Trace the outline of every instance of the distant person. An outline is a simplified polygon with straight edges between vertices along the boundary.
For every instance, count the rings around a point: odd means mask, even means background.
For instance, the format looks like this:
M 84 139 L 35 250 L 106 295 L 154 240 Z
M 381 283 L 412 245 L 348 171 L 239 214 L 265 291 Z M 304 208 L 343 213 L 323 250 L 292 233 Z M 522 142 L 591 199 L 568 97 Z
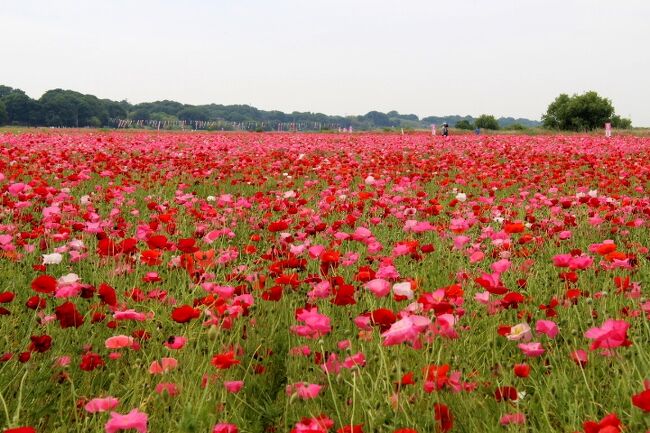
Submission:
M 480 127 L 477 127 L 475 130 L 475 134 L 478 135 L 480 135 Z
M 449 135 L 448 124 L 449 123 L 443 123 L 441 130 L 441 132 L 442 136 L 446 137 Z

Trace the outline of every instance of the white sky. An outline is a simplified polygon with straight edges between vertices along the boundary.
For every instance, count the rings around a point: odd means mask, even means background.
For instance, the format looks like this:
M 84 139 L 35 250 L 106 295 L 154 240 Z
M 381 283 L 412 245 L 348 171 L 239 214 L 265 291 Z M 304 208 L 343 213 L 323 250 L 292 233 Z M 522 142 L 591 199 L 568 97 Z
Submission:
M 133 103 L 166 99 L 189 103 L 249 104 L 264 109 L 315 111 L 331 114 L 363 114 L 371 110 L 413 113 L 420 115 L 484 114 L 538 119 L 558 93 L 579 93 L 591 89 L 612 100 L 618 114 L 632 118 L 634 126 L 650 126 L 650 1 L 646 0 L 406 0 L 398 1 L 376 0 L 205 0 L 83 0 L 0 0 L 0 84 L 21 88 L 36 99 L 47 89 L 66 88 L 117 100 L 126 99 Z

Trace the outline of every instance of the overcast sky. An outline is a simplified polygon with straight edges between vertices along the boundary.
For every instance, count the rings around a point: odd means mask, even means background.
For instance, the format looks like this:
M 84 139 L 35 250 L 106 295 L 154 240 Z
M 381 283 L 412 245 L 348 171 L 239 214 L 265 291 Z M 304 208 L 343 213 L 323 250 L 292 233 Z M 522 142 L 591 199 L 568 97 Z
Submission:
M 264 109 L 315 111 L 331 114 L 363 114 L 371 110 L 414 113 L 420 116 L 457 114 L 509 116 L 539 119 L 550 102 L 560 93 L 580 93 L 591 89 L 612 100 L 618 114 L 631 118 L 636 126 L 650 126 L 650 0 L 400 0 L 203 0 L 83 0 L 0 0 L 0 84 L 21 88 L 36 99 L 47 89 L 63 88 L 134 103 L 166 99 L 189 103 L 249 104 Z

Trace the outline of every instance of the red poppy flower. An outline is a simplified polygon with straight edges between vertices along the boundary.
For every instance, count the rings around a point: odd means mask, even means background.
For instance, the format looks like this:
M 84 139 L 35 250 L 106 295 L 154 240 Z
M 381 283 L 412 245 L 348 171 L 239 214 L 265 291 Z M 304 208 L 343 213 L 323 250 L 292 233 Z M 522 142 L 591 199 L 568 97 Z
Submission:
M 646 389 L 638 394 L 632 396 L 632 401 L 633 405 L 639 408 L 645 412 L 650 412 L 650 389 Z
M 172 314 L 172 318 L 175 322 L 180 323 L 186 323 L 196 318 L 200 317 L 201 311 L 192 307 L 188 305 L 183 305 L 173 309 Z
M 435 419 L 437 423 L 440 432 L 447 432 L 451 430 L 453 426 L 453 417 L 449 409 L 445 404 L 439 403 L 435 403 L 434 406 Z
M 356 425 L 347 425 L 336 430 L 337 433 L 364 433 L 363 430 L 363 424 L 360 424 Z
M 612 413 L 605 416 L 601 421 L 597 422 L 591 421 L 587 421 L 583 423 L 584 433 L 620 433 L 622 430 L 622 425 L 616 414 Z
M 276 222 L 271 222 L 268 227 L 269 232 L 278 232 L 282 231 L 287 230 L 289 226 L 287 222 L 285 221 L 274 221 Z
M 32 280 L 31 286 L 33 290 L 39 293 L 51 294 L 55 292 L 57 286 L 57 282 L 55 278 L 49 275 L 41 275 Z
M 37 433 L 37 431 L 32 427 L 26 426 L 28 427 L 23 427 L 11 428 L 3 430 L 3 433 Z
M 518 398 L 518 394 L 516 388 L 509 386 L 503 386 L 501 387 L 497 387 L 494 393 L 495 398 L 497 402 L 506 401 L 516 401 Z
M 101 356 L 95 353 L 90 352 L 83 355 L 81 361 L 80 365 L 80 369 L 84 371 L 92 371 L 105 365 L 105 363 Z
M 15 297 L 15 294 L 12 292 L 4 292 L 0 293 L 0 303 L 8 303 L 12 302 Z
M 47 302 L 46 299 L 38 297 L 36 295 L 29 298 L 26 303 L 26 307 L 33 310 L 37 309 L 41 309 L 45 308 Z
M 514 369 L 514 374 L 518 377 L 522 378 L 526 378 L 529 376 L 530 372 L 530 366 L 527 364 L 515 364 Z
M 387 331 L 393 323 L 397 320 L 395 314 L 391 310 L 380 308 L 375 310 L 370 314 L 371 320 L 374 324 L 379 325 L 381 333 Z
M 231 366 L 239 364 L 241 362 L 235 358 L 233 350 L 225 353 L 216 355 L 212 358 L 211 362 L 216 368 L 221 369 L 229 369 Z
M 106 304 L 110 306 L 117 306 L 117 299 L 115 290 L 110 286 L 102 282 L 98 290 L 98 295 L 101 300 Z
M 60 324 L 61 328 L 75 327 L 78 328 L 84 323 L 84 319 L 82 315 L 78 312 L 74 303 L 70 302 L 66 302 L 55 308 L 55 313 L 56 317 Z
M 52 338 L 46 334 L 41 336 L 31 336 L 30 338 L 31 342 L 30 346 L 30 350 L 36 352 L 43 353 L 47 351 L 51 348 L 52 342 Z

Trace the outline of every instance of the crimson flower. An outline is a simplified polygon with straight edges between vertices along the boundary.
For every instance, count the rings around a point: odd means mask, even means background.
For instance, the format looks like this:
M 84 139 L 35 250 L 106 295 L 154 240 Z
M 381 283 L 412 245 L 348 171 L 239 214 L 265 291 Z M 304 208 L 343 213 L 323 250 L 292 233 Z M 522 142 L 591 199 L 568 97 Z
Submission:
M 39 293 L 53 294 L 56 289 L 57 283 L 56 279 L 49 275 L 40 275 L 32 281 L 31 286 L 33 290 Z
M 200 310 L 192 307 L 188 305 L 183 305 L 173 309 L 172 314 L 172 318 L 175 322 L 180 323 L 186 323 L 200 316 Z
M 438 427 L 440 432 L 447 432 L 451 430 L 453 426 L 453 417 L 449 409 L 445 404 L 439 403 L 434 403 L 435 420 L 437 421 Z
M 70 302 L 65 302 L 65 303 L 55 308 L 55 313 L 56 317 L 60 324 L 61 328 L 77 327 L 81 326 L 84 322 L 83 316 L 78 312 L 74 303 Z
M 43 353 L 47 351 L 51 348 L 52 342 L 52 338 L 46 334 L 41 336 L 31 336 L 30 338 L 31 342 L 30 346 L 30 350 L 36 352 Z

